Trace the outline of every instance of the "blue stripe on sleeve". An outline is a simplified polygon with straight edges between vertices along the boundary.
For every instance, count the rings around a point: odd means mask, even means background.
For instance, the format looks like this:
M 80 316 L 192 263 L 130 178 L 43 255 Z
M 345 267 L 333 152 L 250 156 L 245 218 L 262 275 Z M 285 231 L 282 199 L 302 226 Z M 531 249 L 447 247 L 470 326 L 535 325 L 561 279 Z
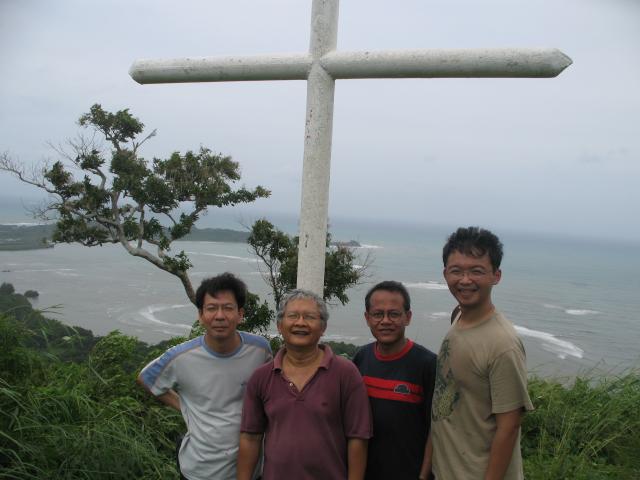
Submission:
M 269 343 L 263 336 L 256 335 L 242 331 L 238 331 L 238 332 L 242 338 L 243 342 L 248 345 L 255 346 L 263 349 L 269 352 L 269 354 L 272 354 L 271 348 Z
M 168 365 L 172 361 L 179 355 L 194 348 L 198 348 L 202 342 L 201 336 L 193 339 L 173 347 L 168 350 L 161 356 L 146 366 L 141 373 L 141 377 L 145 385 L 150 388 L 154 385 L 157 379 L 162 372 Z

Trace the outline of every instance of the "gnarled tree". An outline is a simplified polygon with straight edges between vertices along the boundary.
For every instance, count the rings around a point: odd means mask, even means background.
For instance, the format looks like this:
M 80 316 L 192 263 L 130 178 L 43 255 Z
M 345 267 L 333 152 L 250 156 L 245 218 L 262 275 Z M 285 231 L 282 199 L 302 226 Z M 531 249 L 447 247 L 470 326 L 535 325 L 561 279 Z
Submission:
M 168 158 L 148 161 L 140 156 L 139 148 L 157 132 L 142 136 L 144 125 L 126 109 L 113 113 L 104 110 L 98 103 L 79 119 L 80 126 L 94 131 L 93 137 L 81 136 L 77 140 L 69 141 L 70 151 L 58 147 L 61 160 L 33 171 L 27 171 L 23 165 L 5 153 L 0 156 L 0 169 L 11 173 L 24 182 L 35 186 L 50 194 L 50 201 L 38 212 L 42 219 L 56 219 L 57 225 L 54 241 L 94 246 L 110 243 L 120 243 L 131 255 L 145 259 L 157 267 L 179 278 L 190 301 L 195 304 L 194 289 L 187 273 L 191 264 L 185 252 L 171 253 L 171 243 L 187 235 L 200 216 L 210 207 L 220 207 L 251 202 L 261 197 L 268 197 L 271 192 L 260 186 L 250 190 L 244 187 L 234 189 L 234 185 L 240 178 L 239 165 L 228 156 L 213 153 L 207 148 L 181 153 L 175 152 Z M 72 169 L 81 171 L 81 178 L 72 173 Z M 259 307 L 257 299 L 252 297 L 252 306 Z M 106 149 L 95 137 L 105 139 Z

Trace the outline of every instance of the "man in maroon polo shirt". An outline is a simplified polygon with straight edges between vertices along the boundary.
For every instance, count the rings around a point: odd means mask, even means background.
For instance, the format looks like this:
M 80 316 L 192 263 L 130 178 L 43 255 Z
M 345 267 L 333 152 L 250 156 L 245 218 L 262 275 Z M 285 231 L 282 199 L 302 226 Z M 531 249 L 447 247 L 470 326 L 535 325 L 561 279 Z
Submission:
M 334 354 L 329 347 L 318 343 L 326 328 L 328 313 L 324 300 L 311 292 L 295 289 L 283 298 L 276 317 L 278 329 L 283 338 L 284 346 L 277 354 L 274 360 L 257 369 L 248 382 L 244 398 L 237 472 L 239 480 L 249 480 L 259 459 L 261 447 L 264 438 L 264 480 L 285 479 L 307 480 L 327 479 L 362 480 L 365 472 L 368 440 L 372 435 L 371 420 L 367 392 L 358 370 L 351 362 Z

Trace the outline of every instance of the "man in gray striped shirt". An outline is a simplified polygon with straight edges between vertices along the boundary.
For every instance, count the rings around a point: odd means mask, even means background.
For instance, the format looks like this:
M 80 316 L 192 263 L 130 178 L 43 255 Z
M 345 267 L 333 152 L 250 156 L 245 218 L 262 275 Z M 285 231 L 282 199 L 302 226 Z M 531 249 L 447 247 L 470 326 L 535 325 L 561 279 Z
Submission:
M 247 291 L 245 283 L 228 272 L 203 281 L 195 294 L 199 320 L 205 331 L 204 335 L 175 346 L 147 365 L 139 375 L 138 382 L 163 403 L 181 412 L 188 430 L 180 446 L 178 458 L 182 478 L 190 480 L 218 479 L 229 480 L 235 479 L 243 395 L 246 383 L 255 369 L 272 358 L 269 343 L 263 337 L 236 330 L 243 317 Z

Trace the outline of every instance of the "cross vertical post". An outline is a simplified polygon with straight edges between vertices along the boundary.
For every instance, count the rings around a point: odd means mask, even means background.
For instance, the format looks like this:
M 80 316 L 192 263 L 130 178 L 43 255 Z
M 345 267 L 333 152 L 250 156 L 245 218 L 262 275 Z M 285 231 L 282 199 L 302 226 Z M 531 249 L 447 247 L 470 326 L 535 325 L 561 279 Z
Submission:
M 322 296 L 324 285 L 325 252 L 327 229 L 332 134 L 335 81 L 319 63 L 319 59 L 336 48 L 337 42 L 338 8 L 338 0 L 314 0 L 312 10 L 310 51 L 313 61 L 308 77 L 304 151 L 303 161 L 301 207 L 299 233 L 299 251 L 297 271 L 297 287 L 310 290 Z

